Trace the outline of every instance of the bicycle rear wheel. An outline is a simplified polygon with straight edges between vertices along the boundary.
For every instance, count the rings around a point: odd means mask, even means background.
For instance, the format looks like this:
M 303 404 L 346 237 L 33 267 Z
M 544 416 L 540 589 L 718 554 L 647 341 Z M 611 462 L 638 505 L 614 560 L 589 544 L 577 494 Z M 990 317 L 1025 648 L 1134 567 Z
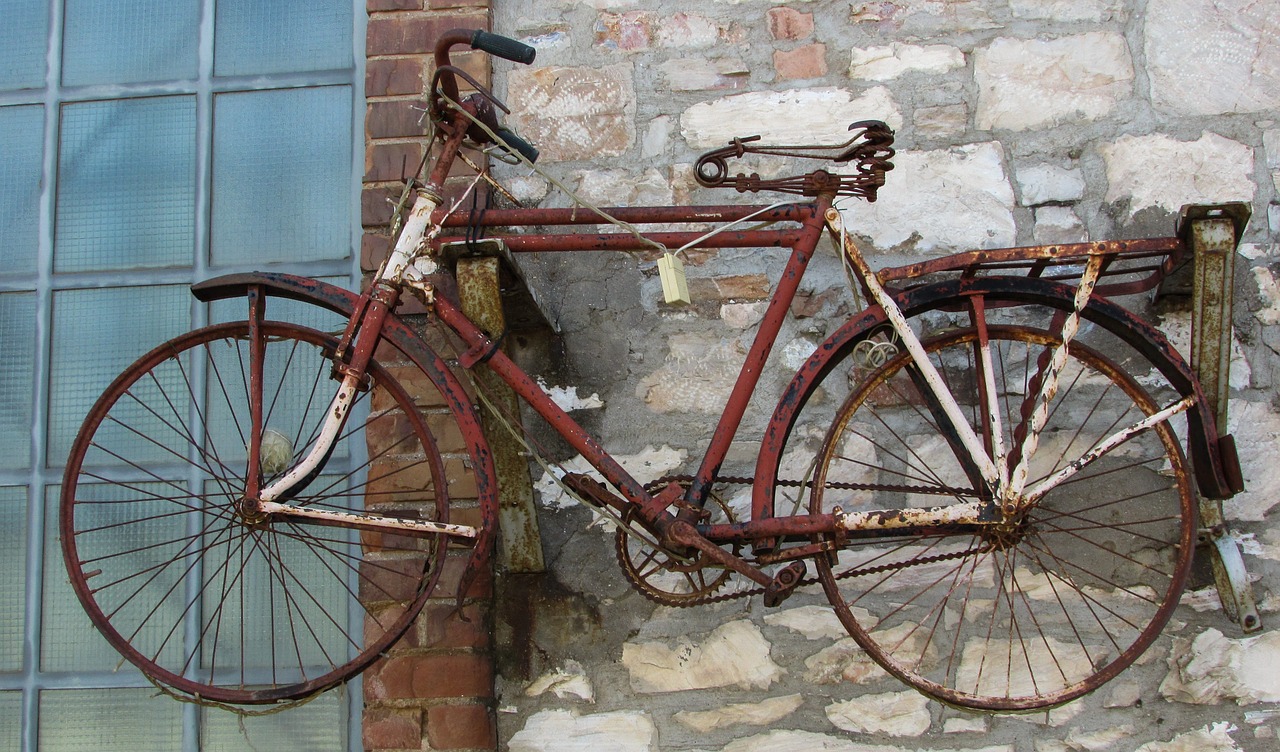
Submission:
M 1131 664 L 1154 640 L 1177 604 L 1191 562 L 1196 514 L 1187 470 L 1172 428 L 1166 420 L 1128 440 L 1046 494 L 1022 516 L 1002 526 L 861 538 L 856 531 L 835 560 L 818 556 L 817 569 L 826 594 L 851 636 L 887 671 L 922 692 L 949 704 L 991 710 L 1024 710 L 1058 705 L 1092 691 Z M 810 511 L 912 508 L 970 501 L 981 496 L 941 429 L 908 355 L 889 346 L 887 358 L 863 377 L 840 407 L 822 447 L 810 500 Z M 1161 409 L 1141 386 L 1100 354 L 1074 342 L 1031 467 L 1029 487 L 1071 463 L 1103 439 Z M 1043 354 L 1060 341 L 1056 335 L 1023 327 L 986 327 L 1004 446 L 1011 447 L 1034 402 Z M 989 448 L 995 437 L 982 400 L 979 330 L 966 328 L 925 341 L 925 351 Z
M 239 705 L 303 698 L 345 681 L 370 664 L 406 631 L 437 582 L 447 545 L 442 536 L 413 538 L 291 521 L 250 519 L 239 512 L 247 467 L 260 467 L 264 485 L 285 473 L 312 445 L 338 385 L 330 378 L 336 342 L 328 335 L 297 325 L 267 321 L 261 327 L 263 377 L 255 390 L 250 375 L 253 346 L 247 321 L 215 325 L 175 338 L 142 357 L 113 382 L 90 412 L 73 445 L 62 487 L 60 522 L 64 560 L 74 588 L 89 617 L 114 648 L 157 683 L 198 698 Z M 368 369 L 370 389 L 360 395 L 323 468 L 289 500 L 291 504 L 332 511 L 360 512 L 368 505 L 382 515 L 446 521 L 449 504 L 442 453 L 408 391 L 376 361 Z M 249 462 L 250 403 L 260 401 L 264 433 L 260 459 Z

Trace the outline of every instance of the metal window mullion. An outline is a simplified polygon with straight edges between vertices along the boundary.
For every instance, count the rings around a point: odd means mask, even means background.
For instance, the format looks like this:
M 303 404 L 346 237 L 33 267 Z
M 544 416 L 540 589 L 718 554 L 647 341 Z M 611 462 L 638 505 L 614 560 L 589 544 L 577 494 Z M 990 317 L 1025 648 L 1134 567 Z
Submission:
M 188 283 L 207 278 L 211 229 L 212 166 L 214 33 L 215 0 L 202 0 L 196 95 L 196 139 L 195 216 L 193 226 L 193 266 L 188 271 Z M 191 365 L 194 395 L 189 410 L 190 425 L 203 434 L 206 443 L 210 434 L 201 417 L 209 415 L 204 400 L 207 393 L 205 359 L 193 350 Z M 201 706 L 186 703 L 183 715 L 183 752 L 198 752 L 201 745 Z M 199 605 L 188 612 L 184 626 L 184 657 L 199 651 L 199 638 L 203 609 Z M 194 566 L 190 567 L 184 585 L 185 601 L 200 597 L 200 587 L 204 574 L 200 552 L 202 542 L 198 542 L 190 556 L 195 557 Z M 204 483 L 196 457 L 197 447 L 192 446 L 188 451 L 192 461 L 188 474 L 188 482 L 193 493 L 202 495 Z M 192 327 L 203 327 L 208 321 L 208 306 L 192 297 L 190 301 Z M 198 535 L 202 517 L 194 514 L 188 524 L 188 534 Z M 193 655 L 188 674 L 199 671 L 201 663 L 199 655 Z
M 44 578 L 46 495 L 48 454 L 45 439 L 47 435 L 50 362 L 52 345 L 52 306 L 53 230 L 56 201 L 60 99 L 62 4 L 57 0 L 48 0 L 50 11 L 47 31 L 42 169 L 37 256 L 35 347 L 33 362 L 33 402 L 29 456 L 31 464 L 27 502 L 27 536 L 26 589 L 24 593 L 23 685 L 20 738 L 23 752 L 36 752 L 38 745 L 39 700 L 42 687 L 40 671 L 43 585 Z

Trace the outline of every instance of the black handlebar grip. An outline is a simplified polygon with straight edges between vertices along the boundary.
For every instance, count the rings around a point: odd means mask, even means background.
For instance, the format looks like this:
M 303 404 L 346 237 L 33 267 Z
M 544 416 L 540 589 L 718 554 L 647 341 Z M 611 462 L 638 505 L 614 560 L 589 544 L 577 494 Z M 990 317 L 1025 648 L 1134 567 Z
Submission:
M 509 149 L 517 151 L 526 159 L 531 163 L 535 163 L 539 156 L 539 150 L 534 146 L 506 128 L 500 128 L 494 132 L 505 144 Z
M 519 41 L 481 30 L 475 30 L 471 40 L 471 47 L 505 59 L 524 64 L 529 64 L 534 61 L 536 54 L 536 49 Z

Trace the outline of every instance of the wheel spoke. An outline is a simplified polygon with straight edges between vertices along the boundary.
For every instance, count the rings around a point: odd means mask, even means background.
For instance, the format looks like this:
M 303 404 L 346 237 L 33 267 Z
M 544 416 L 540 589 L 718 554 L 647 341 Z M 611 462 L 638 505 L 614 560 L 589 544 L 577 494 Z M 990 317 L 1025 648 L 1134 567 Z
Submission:
M 334 388 L 327 378 L 337 343 L 328 335 L 291 324 L 262 320 L 252 359 L 246 322 L 218 324 L 176 338 L 133 364 L 92 409 L 75 443 L 62 492 L 62 541 L 73 588 L 111 644 L 155 681 L 178 692 L 220 702 L 256 704 L 308 696 L 352 677 L 389 648 L 411 624 L 439 577 L 448 545 L 443 536 L 366 533 L 254 516 L 243 469 L 257 465 L 251 414 L 260 409 L 259 421 L 304 448 L 313 444 Z M 411 518 L 447 522 L 443 457 L 408 391 L 375 359 L 369 365 L 370 394 L 360 394 L 314 486 L 293 502 L 355 513 L 383 503 L 388 516 L 412 503 Z M 395 415 L 397 433 L 375 447 L 368 443 L 373 420 Z M 376 625 L 379 633 L 366 641 L 364 624 Z M 251 359 L 263 374 L 251 378 Z M 377 554 L 366 558 L 362 540 Z
M 1091 690 L 1132 662 L 1154 639 L 1176 603 L 1189 566 L 1194 510 L 1189 478 L 1169 420 L 1160 417 L 1160 406 L 1138 383 L 1078 338 L 1067 351 L 1068 362 L 1040 433 L 1042 452 L 1029 457 L 1027 477 L 1050 478 L 1126 426 L 1145 426 L 1118 450 L 1092 454 L 1086 471 L 1071 475 L 1025 508 L 1008 510 L 965 538 L 943 534 L 859 540 L 853 530 L 838 562 L 815 556 L 820 581 L 841 622 L 867 653 L 890 673 L 946 703 L 992 710 L 1022 710 L 1062 704 Z M 865 374 L 837 408 L 819 454 L 810 500 L 810 514 L 826 513 L 834 504 L 863 504 L 858 511 L 920 507 L 922 484 L 955 489 L 968 481 L 954 442 L 938 442 L 939 424 L 920 404 L 907 356 L 896 356 Z M 1046 354 L 1058 350 L 1061 339 L 1045 330 L 986 323 L 950 331 L 921 342 L 939 374 L 992 448 L 1001 444 L 992 433 L 999 424 L 1012 436 L 1004 466 L 1021 463 L 1021 434 L 1027 430 L 1026 409 L 1038 393 Z M 984 329 L 991 365 L 977 368 Z M 842 489 L 877 492 L 871 502 Z M 994 405 L 1002 414 L 985 420 L 983 405 Z M 956 499 L 971 503 L 974 497 L 952 491 Z M 987 374 L 985 393 L 978 380 Z

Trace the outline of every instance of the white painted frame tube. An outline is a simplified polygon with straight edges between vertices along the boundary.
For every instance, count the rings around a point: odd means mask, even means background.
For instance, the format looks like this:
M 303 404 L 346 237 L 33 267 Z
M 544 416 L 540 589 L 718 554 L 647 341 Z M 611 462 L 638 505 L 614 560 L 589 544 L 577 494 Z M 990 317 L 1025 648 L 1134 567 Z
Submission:
M 455 537 L 474 538 L 478 537 L 478 530 L 470 526 L 444 523 L 422 520 L 401 519 L 369 514 L 341 512 L 288 505 L 275 502 L 262 502 L 259 507 L 259 511 L 278 518 L 291 519 L 358 529 L 382 530 L 422 534 L 444 534 Z
M 1040 434 L 1048 420 L 1049 404 L 1056 395 L 1059 384 L 1059 377 L 1067 362 L 1069 345 L 1079 330 L 1081 312 L 1086 306 L 1101 272 L 1102 255 L 1090 255 L 1075 294 L 1072 313 L 1065 318 L 1061 331 L 1061 342 L 1054 349 L 1042 381 L 1031 416 L 1031 421 L 1022 444 L 1019 462 L 1010 475 L 1001 497 L 1007 505 L 1020 503 L 1015 500 L 1024 491 L 1028 478 L 1030 462 L 1038 447 Z
M 1183 399 L 1113 434 L 1095 445 L 1060 471 L 1045 479 L 1031 490 L 1022 495 L 1019 503 L 1024 507 L 1033 504 L 1054 488 L 1098 459 L 1138 434 L 1151 428 L 1189 409 L 1195 402 L 1194 396 Z
M 304 478 L 318 468 L 327 455 L 343 426 L 358 391 L 356 378 L 348 375 L 343 381 L 327 412 L 320 434 L 305 458 L 285 474 L 259 493 L 259 503 L 274 502 Z
M 259 493 L 259 505 L 272 504 L 322 464 L 343 426 L 358 393 L 358 379 L 348 375 L 343 380 L 327 411 L 320 434 L 305 458 L 283 476 Z M 416 200 L 393 251 L 379 271 L 379 279 L 399 283 L 413 263 L 428 246 L 428 239 L 439 232 L 439 226 L 431 224 L 431 215 L 440 204 L 440 198 L 431 193 L 420 192 Z M 420 280 L 421 274 L 414 268 L 411 276 Z
M 839 211 L 833 208 L 826 210 L 825 218 L 828 228 L 840 238 L 845 254 L 876 304 L 880 306 L 919 370 L 933 396 L 957 432 L 960 440 L 985 481 L 993 491 L 1001 491 L 1001 474 L 957 402 L 926 353 L 919 339 L 914 333 L 901 310 L 884 288 L 875 273 L 870 269 L 860 251 L 844 231 Z

